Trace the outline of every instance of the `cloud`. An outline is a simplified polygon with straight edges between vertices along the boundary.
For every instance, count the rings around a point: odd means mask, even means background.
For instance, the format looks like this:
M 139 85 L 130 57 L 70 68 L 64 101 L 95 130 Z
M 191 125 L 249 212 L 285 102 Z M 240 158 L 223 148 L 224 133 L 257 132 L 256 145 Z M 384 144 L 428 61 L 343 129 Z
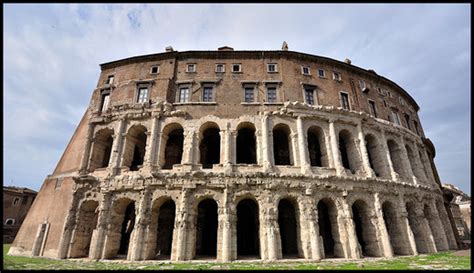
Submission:
M 100 72 L 99 64 L 119 59 L 164 51 L 165 46 L 171 45 L 177 50 L 213 50 L 227 44 L 238 50 L 278 50 L 285 39 L 291 50 L 338 59 L 350 58 L 353 64 L 365 68 L 372 68 L 379 74 L 391 79 L 409 92 L 422 108 L 419 113 L 425 133 L 434 142 L 437 149 L 436 163 L 442 180 L 455 184 L 470 193 L 470 141 L 470 6 L 461 4 L 447 5 L 395 5 L 379 4 L 363 5 L 299 4 L 295 5 L 285 4 L 266 5 L 260 4 L 147 4 L 143 5 L 63 4 L 46 5 L 6 4 L 4 8 L 4 159 L 4 180 L 38 189 L 47 174 L 51 173 L 65 148 L 89 102 Z

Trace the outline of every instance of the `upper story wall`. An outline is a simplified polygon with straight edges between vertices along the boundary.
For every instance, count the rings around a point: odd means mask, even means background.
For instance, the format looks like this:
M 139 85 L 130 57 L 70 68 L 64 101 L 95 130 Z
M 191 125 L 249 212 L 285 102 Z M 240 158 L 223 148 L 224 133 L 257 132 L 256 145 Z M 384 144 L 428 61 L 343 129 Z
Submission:
M 424 135 L 417 112 L 419 107 L 410 95 L 396 84 L 372 71 L 365 70 L 350 64 L 323 57 L 288 51 L 196 51 L 178 52 L 174 51 L 165 53 L 134 57 L 100 65 L 102 70 L 97 87 L 92 97 L 91 107 L 99 114 L 103 99 L 102 94 L 109 92 L 109 106 L 138 103 L 139 88 L 144 87 L 148 89 L 147 100 L 151 103 L 165 100 L 175 104 L 175 108 L 184 110 L 194 119 L 210 114 L 226 118 L 238 116 L 244 113 L 249 115 L 256 114 L 260 111 L 276 110 L 278 105 L 286 101 L 294 101 L 307 102 L 305 89 L 314 88 L 314 104 L 341 107 L 341 93 L 347 94 L 350 110 L 361 111 L 374 115 L 370 108 L 370 102 L 375 106 L 375 115 L 379 118 L 393 122 L 397 122 L 424 137 Z M 254 103 L 245 103 L 244 87 L 254 86 Z M 213 97 L 211 103 L 203 101 L 203 91 L 206 86 L 212 87 Z M 267 87 L 276 87 L 276 103 L 268 103 Z M 180 89 L 184 87 L 189 89 L 188 102 L 180 103 Z M 216 64 L 224 64 L 224 72 L 216 72 Z M 276 72 L 268 72 L 268 64 L 276 64 Z M 233 64 L 240 64 L 240 72 L 232 72 Z M 188 65 L 195 64 L 194 72 L 188 71 Z M 114 78 L 112 84 L 105 84 L 110 76 Z M 339 73 L 340 80 L 334 79 L 334 73 Z M 159 67 L 157 73 L 151 69 L 155 66 Z M 303 73 L 303 67 L 308 68 L 307 74 Z M 324 70 L 323 75 L 317 70 Z

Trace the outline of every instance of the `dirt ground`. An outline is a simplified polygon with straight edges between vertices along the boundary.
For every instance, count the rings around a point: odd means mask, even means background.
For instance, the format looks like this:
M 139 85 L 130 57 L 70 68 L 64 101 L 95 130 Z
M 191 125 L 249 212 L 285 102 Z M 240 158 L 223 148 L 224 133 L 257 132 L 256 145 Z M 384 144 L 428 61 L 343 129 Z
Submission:
M 471 256 L 471 249 L 466 249 L 468 250 L 460 250 L 453 253 L 454 256 Z

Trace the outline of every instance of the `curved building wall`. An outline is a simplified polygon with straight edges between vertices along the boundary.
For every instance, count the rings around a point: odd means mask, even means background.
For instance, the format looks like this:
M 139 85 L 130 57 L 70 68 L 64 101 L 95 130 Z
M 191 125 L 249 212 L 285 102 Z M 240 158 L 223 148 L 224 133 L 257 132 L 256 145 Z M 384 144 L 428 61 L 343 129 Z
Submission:
M 406 92 L 388 79 L 351 65 L 326 58 L 293 52 L 274 51 L 210 52 L 174 52 L 130 58 L 102 65 L 102 72 L 83 123 L 75 133 L 54 174 L 47 178 L 69 177 L 74 185 L 70 206 L 58 209 L 63 220 L 25 221 L 24 230 L 38 229 L 36 236 L 20 231 L 9 253 L 64 258 L 81 257 L 102 258 L 191 260 L 202 256 L 223 261 L 241 259 L 248 255 L 260 259 L 301 258 L 317 260 L 329 257 L 355 258 L 425 253 L 457 248 L 451 226 L 446 221 L 443 203 L 433 163 L 434 148 L 424 137 L 417 114 L 418 106 Z M 82 151 L 72 174 L 71 166 L 63 167 L 63 159 L 71 156 L 69 151 Z M 38 204 L 33 208 L 36 220 L 44 213 Z M 45 232 L 45 227 L 63 231 L 52 234 Z M 375 103 L 375 113 L 369 107 L 369 99 Z M 35 246 L 23 242 L 34 241 Z

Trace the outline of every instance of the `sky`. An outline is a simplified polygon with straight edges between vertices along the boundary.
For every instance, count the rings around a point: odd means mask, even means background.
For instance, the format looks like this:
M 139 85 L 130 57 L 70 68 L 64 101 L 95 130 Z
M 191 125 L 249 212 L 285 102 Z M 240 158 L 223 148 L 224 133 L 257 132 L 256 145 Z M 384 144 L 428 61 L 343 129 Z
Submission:
M 196 50 L 214 50 L 227 44 L 237 50 L 280 50 L 283 41 L 287 41 L 290 50 L 326 57 L 342 61 L 347 58 L 351 59 L 353 65 L 367 69 L 373 69 L 379 74 L 395 82 L 409 93 L 420 106 L 419 116 L 426 136 L 431 139 L 436 148 L 435 163 L 442 182 L 453 184 L 470 195 L 470 135 L 471 30 L 470 26 L 471 14 L 469 4 L 323 4 L 218 4 L 153 4 L 139 5 L 67 4 L 4 4 L 3 55 L 4 140 L 3 185 L 11 185 L 39 190 L 46 176 L 52 173 L 89 103 L 100 73 L 99 64 L 134 56 L 164 52 L 167 45 L 179 51 Z

